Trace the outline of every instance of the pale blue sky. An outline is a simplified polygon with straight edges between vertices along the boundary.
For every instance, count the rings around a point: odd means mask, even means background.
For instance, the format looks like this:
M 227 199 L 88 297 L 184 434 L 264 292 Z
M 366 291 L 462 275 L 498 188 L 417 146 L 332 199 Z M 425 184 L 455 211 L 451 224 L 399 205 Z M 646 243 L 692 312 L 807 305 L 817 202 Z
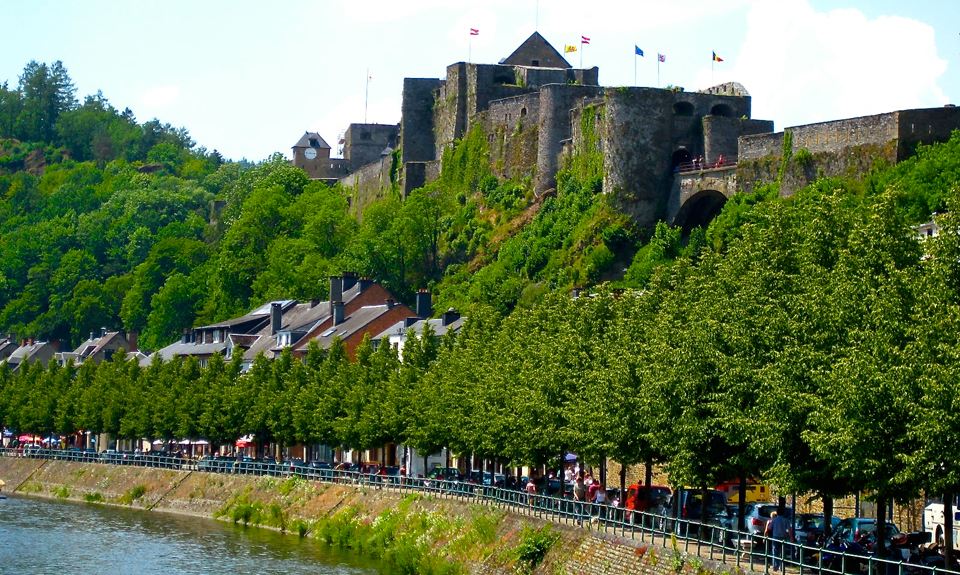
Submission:
M 753 97 L 753 117 L 774 120 L 775 128 L 900 109 L 960 102 L 960 0 L 731 0 L 539 1 L 539 19 L 536 0 L 371 0 L 255 1 L 0 0 L 0 79 L 15 84 L 27 61 L 63 61 L 82 96 L 100 91 L 117 108 L 131 107 L 140 122 L 154 118 L 187 128 L 199 145 L 218 149 L 227 158 L 261 160 L 277 150 L 287 155 L 304 130 L 317 130 L 332 144 L 350 122 L 363 122 L 366 69 L 370 70 L 368 122 L 398 122 L 403 77 L 443 77 L 446 65 L 466 59 L 493 64 L 507 55 L 537 28 L 559 50 L 587 35 L 592 41 L 582 54 L 584 67 L 599 66 L 601 85 L 633 85 L 635 63 L 638 85 L 657 85 L 656 53 L 666 54 L 659 81 L 693 90 L 731 79 L 743 83 Z M 711 50 L 724 59 L 711 73 Z M 646 52 L 642 60 L 633 56 L 635 43 Z M 580 66 L 580 52 L 567 56 L 572 65 Z M 480 29 L 480 36 L 469 37 L 470 27 Z

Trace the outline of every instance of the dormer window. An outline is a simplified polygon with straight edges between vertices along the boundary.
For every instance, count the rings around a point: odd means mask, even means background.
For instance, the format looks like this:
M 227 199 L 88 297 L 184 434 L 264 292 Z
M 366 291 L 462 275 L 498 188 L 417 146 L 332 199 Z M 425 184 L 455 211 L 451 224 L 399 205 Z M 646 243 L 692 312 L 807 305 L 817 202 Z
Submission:
M 220 330 L 214 330 L 213 333 L 213 343 L 220 343 Z
M 318 140 L 314 138 L 309 138 L 309 143 L 310 147 L 318 148 L 319 146 L 319 142 Z

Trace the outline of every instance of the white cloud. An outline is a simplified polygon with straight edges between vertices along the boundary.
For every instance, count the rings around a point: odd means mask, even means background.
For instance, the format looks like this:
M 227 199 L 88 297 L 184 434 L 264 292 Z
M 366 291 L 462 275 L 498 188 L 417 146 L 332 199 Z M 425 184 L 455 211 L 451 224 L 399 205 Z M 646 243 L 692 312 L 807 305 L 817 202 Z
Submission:
M 947 62 L 937 56 L 933 28 L 915 20 L 894 16 L 883 16 L 870 20 L 857 9 L 839 9 L 824 13 L 816 12 L 806 0 L 760 0 L 753 5 L 748 15 L 748 30 L 745 42 L 731 66 L 717 65 L 716 83 L 732 79 L 742 82 L 753 97 L 753 117 L 774 120 L 778 130 L 788 126 L 912 108 L 941 106 L 949 100 L 936 82 L 946 69 Z M 697 77 L 699 86 L 709 85 L 710 70 L 701 70 Z
M 310 124 L 309 130 L 318 132 L 336 152 L 339 135 L 346 130 L 351 123 L 364 123 L 364 94 L 356 93 L 348 96 L 321 118 Z M 369 102 L 366 117 L 368 123 L 391 124 L 399 124 L 401 106 L 398 98 L 391 97 Z
M 180 93 L 179 87 L 175 86 L 167 86 L 148 89 L 142 96 L 142 102 L 145 106 L 154 107 L 165 107 L 170 106 L 178 101 Z

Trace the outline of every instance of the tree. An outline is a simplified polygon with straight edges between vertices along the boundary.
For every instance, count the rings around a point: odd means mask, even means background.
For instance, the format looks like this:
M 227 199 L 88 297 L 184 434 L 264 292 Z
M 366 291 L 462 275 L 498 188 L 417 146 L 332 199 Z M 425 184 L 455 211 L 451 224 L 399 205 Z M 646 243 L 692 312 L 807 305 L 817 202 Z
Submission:
M 25 68 L 20 78 L 19 90 L 22 94 L 23 108 L 17 123 L 17 134 L 19 139 L 52 143 L 54 140 L 56 124 L 61 114 L 75 106 L 75 88 L 62 62 L 58 61 L 50 66 L 31 61 Z

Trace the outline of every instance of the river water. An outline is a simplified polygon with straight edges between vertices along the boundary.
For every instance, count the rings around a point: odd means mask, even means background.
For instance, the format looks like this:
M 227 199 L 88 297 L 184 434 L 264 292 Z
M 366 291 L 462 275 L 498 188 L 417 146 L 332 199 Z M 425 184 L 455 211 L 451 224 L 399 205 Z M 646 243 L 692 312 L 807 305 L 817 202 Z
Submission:
M 375 562 L 330 548 L 320 542 L 257 528 L 247 528 L 210 519 L 89 504 L 11 496 L 0 501 L 0 573 L 7 575 L 25 575 L 208 574 L 224 575 L 243 574 L 374 575 L 380 573 Z

